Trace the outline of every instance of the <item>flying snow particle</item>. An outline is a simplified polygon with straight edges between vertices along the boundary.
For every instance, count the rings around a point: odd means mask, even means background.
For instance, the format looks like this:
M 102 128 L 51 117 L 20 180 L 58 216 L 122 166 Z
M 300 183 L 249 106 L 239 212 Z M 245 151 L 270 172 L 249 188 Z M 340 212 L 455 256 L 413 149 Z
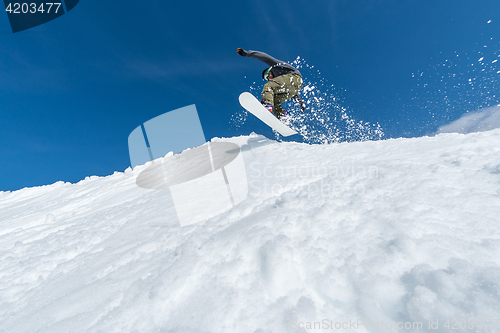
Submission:
M 480 62 L 484 60 L 484 57 L 481 57 L 478 61 Z
M 492 22 L 492 20 L 490 20 L 487 22 L 488 24 Z

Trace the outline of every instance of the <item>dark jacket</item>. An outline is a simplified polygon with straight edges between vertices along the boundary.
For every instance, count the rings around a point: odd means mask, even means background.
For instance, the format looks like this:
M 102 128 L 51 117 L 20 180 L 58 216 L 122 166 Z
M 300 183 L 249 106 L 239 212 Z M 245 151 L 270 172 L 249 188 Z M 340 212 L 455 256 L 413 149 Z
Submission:
M 258 51 L 254 51 L 248 50 L 250 51 L 243 51 L 243 56 L 253 58 L 261 61 L 265 63 L 270 67 L 275 78 L 281 75 L 290 74 L 297 74 L 301 76 L 301 74 L 296 68 L 289 64 L 283 61 L 278 60 L 271 56 L 263 52 Z

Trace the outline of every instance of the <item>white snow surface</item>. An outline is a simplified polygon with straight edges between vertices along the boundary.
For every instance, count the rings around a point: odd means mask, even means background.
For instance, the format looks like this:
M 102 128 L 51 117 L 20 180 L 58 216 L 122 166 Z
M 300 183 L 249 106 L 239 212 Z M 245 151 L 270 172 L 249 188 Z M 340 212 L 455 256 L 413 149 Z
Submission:
M 211 140 L 233 142 L 242 146 L 249 186 L 248 198 L 225 213 L 190 227 L 180 227 L 167 191 L 142 189 L 135 184 L 135 176 L 142 167 L 105 177 L 90 177 L 76 184 L 59 182 L 51 185 L 0 193 L 0 332 L 248 332 L 448 332 L 454 320 L 476 325 L 470 332 L 499 332 L 500 324 L 488 320 L 500 318 L 500 129 L 486 132 L 466 134 L 442 134 L 432 137 L 315 145 L 274 141 L 255 135 Z M 423 328 L 397 329 L 397 324 L 410 325 L 421 323 Z M 429 330 L 428 324 L 437 322 L 437 329 Z M 344 328 L 335 331 L 334 324 L 342 324 Z

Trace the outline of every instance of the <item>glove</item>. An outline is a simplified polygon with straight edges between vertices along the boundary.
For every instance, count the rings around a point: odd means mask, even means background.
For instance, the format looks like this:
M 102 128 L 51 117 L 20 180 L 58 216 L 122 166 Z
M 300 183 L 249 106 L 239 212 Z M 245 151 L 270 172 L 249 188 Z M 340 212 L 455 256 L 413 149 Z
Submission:
M 237 48 L 237 53 L 242 56 L 246 56 L 246 51 L 241 48 Z

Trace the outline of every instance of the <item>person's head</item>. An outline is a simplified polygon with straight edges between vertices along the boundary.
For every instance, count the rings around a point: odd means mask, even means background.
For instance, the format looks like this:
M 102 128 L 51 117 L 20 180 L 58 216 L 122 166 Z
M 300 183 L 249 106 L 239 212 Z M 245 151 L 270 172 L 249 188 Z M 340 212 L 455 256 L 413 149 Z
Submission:
M 266 69 L 262 72 L 262 77 L 265 81 L 269 81 L 269 80 L 274 78 L 274 75 L 271 69 L 271 67 Z

